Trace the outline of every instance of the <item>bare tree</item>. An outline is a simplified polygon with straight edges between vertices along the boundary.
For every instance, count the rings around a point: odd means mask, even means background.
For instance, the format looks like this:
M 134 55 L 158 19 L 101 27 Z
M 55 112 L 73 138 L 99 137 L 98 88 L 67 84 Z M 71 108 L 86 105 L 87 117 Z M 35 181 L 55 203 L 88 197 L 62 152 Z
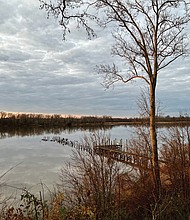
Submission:
M 99 72 L 105 75 L 104 81 L 106 88 L 119 81 L 127 83 L 135 79 L 143 79 L 149 87 L 150 107 L 149 113 L 150 115 L 150 137 L 151 145 L 152 167 L 152 171 L 155 184 L 155 190 L 158 195 L 161 186 L 160 173 L 158 159 L 157 135 L 155 122 L 156 108 L 155 102 L 158 73 L 179 58 L 187 54 L 187 37 L 184 31 L 185 27 L 190 19 L 190 4 L 188 0 L 114 0 L 91 0 L 87 1 L 79 0 L 57 0 L 55 4 L 51 2 L 48 5 L 44 0 L 40 0 L 41 4 L 41 8 L 45 8 L 48 14 L 60 19 L 60 24 L 65 30 L 69 30 L 68 25 L 69 21 L 74 19 L 78 26 L 82 26 L 86 29 L 89 36 L 94 34 L 93 29 L 89 27 L 88 18 L 96 20 L 100 25 L 105 27 L 112 22 L 117 30 L 113 33 L 116 43 L 112 49 L 112 54 L 121 58 L 127 65 L 125 72 L 119 70 L 115 63 L 111 65 L 108 64 L 99 66 Z

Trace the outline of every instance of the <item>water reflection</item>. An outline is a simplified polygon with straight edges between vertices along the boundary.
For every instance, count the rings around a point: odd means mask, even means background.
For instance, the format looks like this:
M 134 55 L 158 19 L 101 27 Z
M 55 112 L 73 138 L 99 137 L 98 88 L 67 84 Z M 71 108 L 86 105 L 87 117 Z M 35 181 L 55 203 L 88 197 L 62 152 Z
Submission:
M 91 126 L 73 127 L 69 127 L 71 126 L 65 127 L 51 127 L 35 126 L 31 127 L 33 126 L 27 127 L 29 126 L 17 127 L 3 127 L 5 128 L 0 127 L 0 139 L 8 138 L 9 137 L 18 136 L 22 137 L 27 136 L 41 135 L 50 134 L 57 134 L 66 133 L 70 134 L 75 132 L 79 130 L 82 131 L 86 131 L 93 132 L 102 129 L 106 131 L 107 130 L 109 130 L 113 128 L 113 126 L 111 126 L 107 125 L 108 126 Z

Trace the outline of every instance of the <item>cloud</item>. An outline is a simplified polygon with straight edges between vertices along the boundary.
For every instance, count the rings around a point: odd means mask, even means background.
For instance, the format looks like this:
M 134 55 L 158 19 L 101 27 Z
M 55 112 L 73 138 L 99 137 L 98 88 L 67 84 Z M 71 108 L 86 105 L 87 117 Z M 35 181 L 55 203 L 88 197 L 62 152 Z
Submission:
M 103 80 L 103 76 L 97 74 L 95 70 L 96 65 L 115 62 L 120 65 L 120 60 L 116 57 L 111 56 L 111 48 L 113 41 L 110 30 L 96 27 L 97 37 L 88 41 L 85 31 L 76 29 L 75 25 L 71 22 L 71 32 L 64 42 L 62 36 L 63 33 L 56 20 L 52 18 L 47 19 L 46 12 L 39 10 L 39 1 L 18 0 L 6 1 L 0 0 L 1 7 L 0 13 L 0 93 L 1 110 L 19 112 L 37 112 L 52 113 L 105 115 L 124 116 L 137 115 L 137 109 L 136 100 L 140 92 L 139 86 L 144 86 L 144 82 L 138 81 L 135 83 L 126 85 L 118 82 L 113 89 L 106 90 L 101 84 Z M 159 74 L 157 94 L 164 105 L 168 107 L 167 113 L 171 111 L 178 111 L 178 103 L 186 108 L 188 107 L 189 82 L 190 84 L 189 71 L 190 65 L 188 57 L 183 61 L 179 60 Z

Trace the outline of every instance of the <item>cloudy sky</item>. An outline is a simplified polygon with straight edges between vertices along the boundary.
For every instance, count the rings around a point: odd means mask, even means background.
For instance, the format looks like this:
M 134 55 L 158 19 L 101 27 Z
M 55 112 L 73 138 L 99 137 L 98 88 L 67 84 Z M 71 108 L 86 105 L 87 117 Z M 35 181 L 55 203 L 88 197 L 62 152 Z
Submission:
M 138 115 L 138 108 L 136 102 L 140 94 L 139 82 L 126 85 L 117 82 L 114 87 L 107 90 L 101 85 L 103 79 L 95 70 L 96 65 L 110 62 L 114 59 L 110 55 L 110 51 L 112 43 L 112 37 L 107 30 L 101 30 L 97 29 L 97 37 L 89 41 L 83 31 L 71 26 L 71 34 L 67 36 L 66 42 L 62 40 L 62 30 L 54 19 L 46 20 L 46 12 L 39 10 L 39 4 L 38 0 L 0 0 L 0 111 L 17 112 L 49 113 L 79 115 L 103 115 L 120 116 L 125 117 Z M 178 115 L 181 113 L 186 113 L 190 114 L 190 56 L 184 60 L 179 60 L 167 69 L 160 73 L 158 83 L 157 95 L 161 103 L 165 115 Z

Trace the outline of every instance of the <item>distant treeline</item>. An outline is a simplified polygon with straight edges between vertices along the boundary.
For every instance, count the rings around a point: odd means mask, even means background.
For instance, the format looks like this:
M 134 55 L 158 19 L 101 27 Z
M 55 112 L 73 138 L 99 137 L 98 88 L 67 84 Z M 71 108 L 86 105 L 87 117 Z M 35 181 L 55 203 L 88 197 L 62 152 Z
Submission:
M 79 127 L 88 126 L 107 126 L 123 124 L 136 125 L 143 124 L 148 125 L 149 121 L 149 118 L 142 118 L 138 117 L 132 118 L 125 118 L 106 116 L 84 116 L 78 117 L 67 115 L 69 116 L 63 116 L 59 114 L 51 114 L 53 115 L 45 114 L 39 114 L 23 113 L 13 114 L 15 113 L 0 112 L 0 126 L 1 128 L 6 127 L 12 127 L 29 126 L 40 127 L 38 126 L 45 127 L 72 127 L 81 126 Z M 190 123 L 190 117 L 188 116 L 171 117 L 169 115 L 165 117 L 157 117 L 156 122 L 161 125 L 164 124 L 173 124 L 186 123 Z
M 29 126 L 27 125 L 33 126 L 54 127 L 54 126 L 61 127 L 67 127 L 84 126 L 103 125 L 107 122 L 111 122 L 112 118 L 108 116 L 104 116 L 100 117 L 96 116 L 84 116 L 78 117 L 67 115 L 69 116 L 63 116 L 59 114 L 51 114 L 53 115 L 45 114 L 24 114 L 26 113 L 18 114 L 8 113 L 4 112 L 0 112 L 0 126 Z

